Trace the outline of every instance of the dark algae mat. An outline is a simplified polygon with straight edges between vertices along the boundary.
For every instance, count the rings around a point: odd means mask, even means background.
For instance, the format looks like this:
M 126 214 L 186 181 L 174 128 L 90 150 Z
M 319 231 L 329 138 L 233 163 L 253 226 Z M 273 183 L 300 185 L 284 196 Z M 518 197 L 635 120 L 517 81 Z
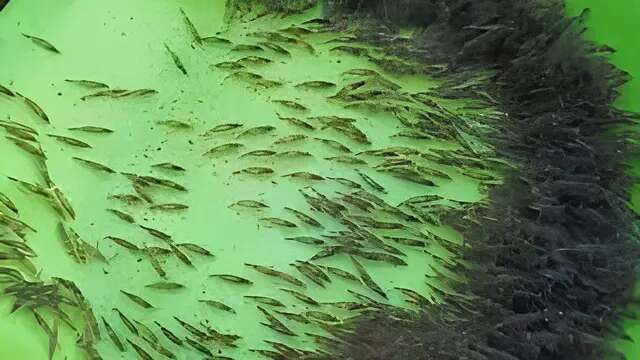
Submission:
M 632 184 L 629 166 L 636 149 L 628 138 L 638 116 L 613 107 L 619 89 L 630 77 L 606 60 L 612 48 L 582 39 L 589 11 L 567 18 L 562 1 L 309 1 L 65 1 L 43 1 L 11 2 L 0 13 L 0 291 L 0 334 L 17 345 L 2 345 L 6 358 L 51 359 L 597 359 L 618 357 L 609 340 L 626 336 L 621 321 L 629 317 L 638 248 L 629 191 Z

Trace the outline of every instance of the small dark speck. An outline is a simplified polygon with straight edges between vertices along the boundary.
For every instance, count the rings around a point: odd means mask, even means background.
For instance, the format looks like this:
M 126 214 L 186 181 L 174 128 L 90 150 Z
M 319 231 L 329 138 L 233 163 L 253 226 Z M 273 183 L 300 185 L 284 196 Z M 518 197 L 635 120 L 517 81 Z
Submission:
M 56 95 L 61 96 L 62 96 L 62 92 L 61 94 L 60 92 Z
M 126 36 L 126 33 L 125 32 L 121 32 L 121 36 Z
M 192 145 L 194 145 L 194 142 L 192 140 L 188 140 L 188 143 Z
M 207 292 L 203 290 L 202 293 L 203 294 L 205 294 Z
M 95 223 L 91 222 L 93 223 L 90 223 L 91 226 L 95 226 Z
M 142 260 L 142 258 L 139 258 L 135 261 L 137 262 L 141 262 Z
M 341 63 L 341 60 L 337 60 L 337 63 Z
M 134 20 L 134 17 L 130 17 L 130 20 Z
M 161 151 L 162 149 L 163 148 L 159 147 L 155 149 L 158 151 Z

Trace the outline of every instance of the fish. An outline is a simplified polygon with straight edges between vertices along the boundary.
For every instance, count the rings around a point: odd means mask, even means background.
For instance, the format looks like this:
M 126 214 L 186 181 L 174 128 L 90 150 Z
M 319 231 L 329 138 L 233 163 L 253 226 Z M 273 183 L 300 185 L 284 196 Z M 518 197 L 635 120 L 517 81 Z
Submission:
M 320 228 L 324 228 L 324 226 L 319 222 L 313 218 L 307 215 L 302 212 L 289 207 L 285 207 L 284 209 L 289 211 L 293 213 L 297 218 L 306 224 L 307 224 L 314 227 Z
M 343 72 L 342 75 L 363 76 L 381 76 L 381 74 L 375 70 L 369 69 L 359 68 L 355 68 L 357 69 L 351 69 Z
M 192 347 L 198 351 L 210 357 L 214 356 L 212 352 L 204 345 L 199 342 L 188 337 L 185 337 L 186 342 Z
M 260 303 L 276 307 L 286 307 L 283 303 L 276 299 L 270 297 L 262 296 L 244 295 L 243 297 L 245 298 L 254 300 Z
M 139 227 L 145 230 L 151 235 L 155 237 L 165 241 L 169 241 L 172 239 L 171 235 L 165 233 L 159 230 L 149 227 L 143 225 L 139 225 Z
M 329 273 L 343 278 L 347 280 L 355 281 L 359 282 L 360 281 L 358 277 L 357 277 L 351 273 L 345 270 L 340 269 L 335 267 L 328 266 L 324 266 L 324 267 Z
M 16 137 L 9 136 L 5 136 L 5 138 L 11 141 L 16 145 L 22 149 L 33 155 L 37 156 L 41 158 L 46 158 L 46 156 L 43 151 L 39 144 L 38 145 L 37 147 L 28 142 Z
M 297 102 L 289 100 L 282 100 L 278 99 L 276 100 L 272 100 L 272 102 L 279 104 L 297 111 L 308 111 L 309 109 L 305 106 Z
M 179 191 L 186 192 L 187 190 L 185 187 L 171 180 L 165 179 L 149 176 L 139 176 L 139 179 L 144 181 L 147 183 L 156 185 L 172 189 Z
M 310 245 L 320 245 L 324 244 L 324 241 L 320 239 L 314 237 L 308 236 L 299 236 L 295 237 L 289 237 L 285 238 L 285 240 L 294 241 Z
M 224 132 L 237 129 L 245 125 L 238 123 L 225 123 L 216 126 L 206 131 L 203 135 L 203 136 L 207 136 L 213 134 L 221 132 Z
M 297 225 L 287 220 L 282 219 L 274 217 L 269 217 L 267 218 L 261 218 L 258 220 L 262 221 L 267 222 L 273 225 L 291 228 L 293 228 L 297 227 Z
M 247 56 L 235 61 L 239 64 L 243 65 L 247 64 L 250 65 L 264 65 L 269 64 L 273 62 L 272 60 L 264 57 L 256 56 Z
M 192 334 L 199 338 L 206 338 L 208 337 L 206 333 L 198 329 L 192 325 L 181 319 L 175 316 L 172 317 L 184 328 L 184 329 L 188 331 Z
M 176 171 L 183 172 L 187 170 L 181 166 L 168 162 L 162 162 L 164 163 L 160 163 L 156 164 L 150 166 L 152 167 L 159 168 L 166 170 Z
M 112 241 L 118 245 L 127 249 L 138 251 L 142 249 L 138 247 L 138 246 L 124 239 L 117 237 L 111 236 L 107 236 L 103 239 L 107 239 Z
M 358 272 L 363 283 L 372 290 L 384 298 L 388 300 L 388 297 L 382 288 L 373 280 L 364 267 L 361 263 L 352 256 L 350 257 L 355 267 Z
M 160 210 L 165 211 L 169 210 L 173 211 L 178 210 L 184 210 L 189 208 L 189 206 L 184 204 L 174 203 L 166 203 L 164 204 L 159 204 L 150 206 L 150 209 L 155 210 Z
M 115 96 L 113 96 L 117 98 L 143 96 L 150 95 L 154 95 L 159 93 L 157 90 L 153 89 L 148 89 L 144 89 L 128 90 L 119 94 Z
M 49 339 L 49 359 L 52 360 L 58 342 L 57 323 L 54 326 L 55 330 L 51 328 L 43 317 L 33 308 L 32 312 L 36 320 L 45 333 Z
M 77 157 L 75 157 L 75 156 L 71 158 L 97 170 L 109 173 L 111 174 L 116 173 L 116 171 L 107 166 L 94 161 L 89 160 Z
M 122 89 L 111 89 L 107 90 L 103 90 L 90 94 L 84 96 L 80 98 L 83 102 L 90 98 L 103 97 L 108 97 L 117 98 L 121 95 L 125 94 L 129 91 L 128 90 Z
M 340 45 L 332 48 L 328 51 L 337 52 L 344 52 L 352 55 L 359 56 L 368 56 L 369 52 L 366 48 L 363 48 L 345 45 Z
M 240 143 L 226 143 L 228 144 L 223 144 L 212 148 L 203 154 L 203 156 L 220 155 L 218 154 L 229 152 L 244 147 L 244 145 Z
M 345 250 L 346 248 L 345 246 L 341 245 L 334 245 L 330 246 L 325 247 L 314 255 L 312 256 L 310 260 L 317 260 L 335 255 Z
M 153 357 L 140 346 L 133 342 L 129 339 L 127 337 L 127 342 L 132 346 L 138 355 L 142 360 L 154 360 Z
M 96 89 L 99 88 L 109 88 L 110 86 L 104 83 L 90 80 L 82 80 L 66 79 L 63 81 L 70 83 L 78 85 L 83 87 Z
M 109 337 L 116 347 L 117 347 L 120 352 L 124 352 L 126 350 L 125 349 L 124 345 L 111 326 L 106 320 L 103 316 L 101 319 Z
M 289 143 L 303 140 L 309 137 L 303 134 L 291 134 L 293 135 L 288 135 L 280 138 L 276 140 L 273 144 L 276 145 Z
M 356 182 L 345 178 L 335 177 L 328 177 L 326 178 L 337 182 L 345 186 L 355 189 L 362 189 L 362 186 Z
M 82 126 L 80 127 L 74 127 L 68 128 L 68 130 L 73 131 L 80 131 L 94 133 L 98 133 L 109 134 L 114 132 L 113 130 L 106 128 L 94 126 Z
M 8 133 L 13 136 L 22 140 L 33 142 L 38 142 L 38 140 L 35 135 L 34 135 L 30 132 L 24 129 L 18 127 L 14 127 L 6 125 L 0 125 L 4 127 L 7 133 Z
M 0 239 L 0 244 L 1 244 L 8 247 L 13 251 L 17 252 L 28 257 L 36 257 L 37 255 L 31 247 L 30 247 L 25 243 L 21 241 L 17 241 L 6 239 Z
M 138 305 L 144 308 L 154 308 L 154 306 L 150 304 L 150 303 L 138 296 L 120 289 L 121 294 L 122 293 L 126 296 L 132 301 Z
M 2 212 L 0 212 L 0 223 L 7 225 L 11 229 L 19 233 L 23 231 L 24 229 L 28 229 L 34 232 L 37 232 L 37 230 L 25 222 L 18 219 L 5 214 Z
M 37 136 L 39 134 L 38 133 L 35 129 L 24 124 L 19 122 L 8 120 L 0 120 L 0 126 L 7 128 L 7 127 L 19 129 L 30 133 Z
M 176 247 L 183 248 L 188 251 L 202 255 L 210 257 L 211 257 L 215 256 L 208 250 L 195 244 L 189 243 L 178 243 L 180 244 L 175 244 Z
M 277 154 L 277 152 L 270 150 L 254 150 L 243 154 L 239 156 L 239 158 L 248 157 L 262 157 L 271 156 Z
M 341 322 L 339 319 L 332 315 L 319 311 L 308 311 L 304 312 L 304 317 L 320 320 L 326 322 Z
M 117 312 L 119 316 L 120 319 L 127 329 L 133 334 L 137 336 L 139 335 L 138 329 L 135 326 L 119 309 L 115 308 L 111 309 Z
M 320 17 L 316 17 L 305 21 L 300 24 L 305 25 L 321 25 L 319 26 L 330 25 L 331 23 L 331 21 L 325 18 Z
M 168 329 L 163 326 L 159 323 L 159 322 L 155 321 L 153 322 L 158 326 L 165 337 L 175 344 L 179 346 L 183 346 L 183 342 L 181 339 Z
M 293 87 L 300 88 L 321 89 L 323 89 L 332 88 L 336 86 L 336 84 L 332 82 L 324 81 L 308 81 L 297 84 Z
M 399 291 L 409 298 L 408 302 L 412 303 L 418 306 L 423 306 L 430 305 L 431 303 L 428 299 L 417 292 L 413 290 L 405 288 L 399 287 L 395 287 L 393 288 Z
M 117 194 L 109 196 L 110 199 L 119 200 L 124 202 L 130 205 L 139 204 L 143 202 L 143 199 L 135 195 L 129 194 Z
M 317 140 L 330 147 L 341 152 L 348 153 L 352 153 L 352 152 L 349 148 L 342 144 L 334 140 L 319 138 L 315 137 L 314 139 Z
M 271 42 L 258 42 L 257 44 L 262 47 L 273 51 L 281 55 L 287 56 L 291 56 L 291 54 L 288 50 L 281 46 L 275 43 Z
M 193 41 L 199 44 L 202 44 L 202 39 L 195 26 L 189 18 L 186 13 L 182 8 L 180 8 L 180 12 L 182 16 L 184 22 L 192 37 Z
M 314 33 L 314 31 L 304 27 L 300 26 L 291 26 L 289 27 L 284 29 L 278 30 L 280 32 L 292 35 L 298 36 L 307 35 L 313 33 Z
M 172 254 L 171 250 L 169 249 L 164 248 L 156 246 L 146 246 L 145 244 L 145 251 L 151 254 L 156 255 L 164 256 Z
M 266 275 L 279 278 L 285 281 L 297 286 L 306 287 L 305 283 L 287 273 L 276 270 L 266 266 L 258 265 L 248 263 L 244 263 L 244 265 Z
M 293 117 L 286 117 L 278 113 L 276 113 L 277 117 L 281 120 L 289 122 L 291 125 L 308 130 L 315 130 L 315 127 L 307 122 L 303 120 Z
M 162 282 L 157 282 L 145 285 L 145 287 L 154 289 L 165 290 L 175 290 L 184 288 L 186 287 L 182 284 L 173 282 L 169 282 L 161 281 Z
M 231 50 L 232 51 L 236 51 L 240 52 L 245 51 L 253 51 L 260 52 L 265 50 L 260 46 L 258 45 L 248 44 L 239 44 L 234 46 Z
M 310 297 L 298 291 L 284 288 L 280 288 L 280 290 L 288 293 L 292 295 L 298 299 L 299 300 L 307 304 L 315 306 L 319 306 L 320 305 L 317 301 Z
M 208 305 L 215 308 L 232 313 L 236 313 L 234 309 L 227 305 L 221 302 L 213 300 L 206 300 L 200 299 L 197 301 Z
M 39 118 L 43 120 L 48 124 L 52 123 L 48 116 L 36 102 L 21 94 L 17 93 L 15 94 L 17 94 L 23 99 L 25 103 Z
M 164 45 L 165 49 L 166 49 L 175 65 L 184 75 L 188 75 L 187 71 L 182 62 L 176 53 L 172 50 L 170 48 L 165 42 Z
M 332 157 L 329 157 L 325 158 L 325 160 L 338 162 L 341 163 L 352 165 L 367 165 L 367 161 L 351 156 L 336 156 Z
M 193 266 L 193 265 L 190 259 L 178 248 L 172 243 L 170 241 L 169 246 L 171 250 L 181 262 L 188 266 Z
M 258 305 L 257 307 L 265 316 L 269 322 L 269 324 L 259 323 L 270 328 L 276 331 L 289 336 L 298 336 L 281 322 L 273 315 L 271 314 L 265 309 Z
M 131 224 L 135 224 L 135 219 L 130 215 L 120 210 L 114 209 L 107 209 L 107 211 L 115 215 L 122 220 Z
M 311 153 L 303 151 L 293 150 L 291 151 L 287 151 L 276 154 L 278 155 L 276 156 L 283 157 L 293 158 L 298 157 L 314 157 Z
M 259 126 L 248 129 L 236 136 L 236 139 L 245 136 L 254 136 L 263 135 L 273 131 L 276 130 L 276 127 L 269 125 L 265 125 L 267 126 Z
M 52 44 L 48 41 L 39 37 L 22 33 L 22 35 L 26 38 L 31 40 L 32 42 L 46 50 L 59 54 L 61 54 L 61 52 Z
M 15 93 L 8 88 L 0 84 L 0 93 L 4 94 L 10 97 L 15 97 L 16 95 Z
M 239 284 L 249 285 L 253 285 L 252 281 L 235 275 L 223 274 L 212 274 L 214 275 L 209 275 L 209 277 L 217 277 L 227 281 Z
M 287 174 L 281 176 L 284 177 L 289 177 L 301 179 L 306 180 L 325 180 L 325 178 L 319 175 L 308 172 L 295 172 Z
M 386 239 L 388 239 L 402 245 L 418 247 L 425 247 L 426 245 L 424 241 L 420 240 L 403 237 L 387 236 L 382 236 Z
M 279 352 L 271 350 L 261 349 L 249 349 L 249 351 L 256 353 L 262 356 L 262 357 L 274 360 L 284 359 L 283 355 Z
M 270 175 L 274 173 L 274 170 L 270 168 L 264 167 L 250 167 L 239 170 L 233 172 L 234 175 L 240 174 L 257 175 Z
M 311 263 L 298 261 L 290 265 L 294 266 L 300 273 L 301 273 L 318 285 L 322 287 L 326 286 L 324 285 L 325 278 L 328 279 L 324 273 L 318 271 L 313 267 L 309 265 Z
M 165 357 L 169 358 L 170 359 L 176 359 L 176 355 L 169 350 L 163 346 L 157 341 L 153 341 L 147 338 L 143 338 L 149 345 L 152 348 L 157 352 Z
M 370 186 L 375 190 L 386 194 L 387 192 L 385 188 L 374 180 L 371 177 L 364 173 L 358 170 L 356 170 L 356 171 L 361 178 Z
M 295 321 L 302 324 L 309 324 L 310 322 L 309 320 L 305 318 L 302 314 L 293 313 L 289 312 L 279 311 L 276 310 L 275 313 L 284 317 L 290 320 Z
M 192 125 L 186 122 L 181 121 L 177 120 L 161 120 L 163 121 L 159 121 L 155 122 L 159 125 L 162 125 L 177 129 L 184 129 L 186 130 L 191 129 L 194 127 Z
M 389 254 L 377 252 L 373 252 L 356 249 L 353 250 L 352 254 L 371 260 L 376 261 L 382 261 L 390 263 L 394 265 L 408 265 L 405 261 L 398 257 Z
M 7 208 L 16 214 L 20 213 L 19 212 L 17 207 L 14 203 L 8 196 L 1 192 L 0 193 L 0 203 L 4 205 Z
M 232 41 L 229 40 L 225 38 L 218 36 L 210 36 L 201 38 L 201 43 L 213 44 L 232 44 Z
M 152 266 L 156 272 L 160 277 L 164 278 L 166 277 L 166 273 L 155 256 L 152 253 L 148 252 L 149 256 L 149 259 Z
M 261 202 L 252 200 L 241 200 L 237 202 L 230 205 L 229 207 L 240 206 L 238 207 L 255 208 L 253 209 L 269 208 L 269 206 Z
M 242 70 L 246 68 L 245 66 L 241 64 L 234 61 L 225 61 L 210 65 L 210 68 L 213 70 L 214 67 L 219 69 L 232 70 Z

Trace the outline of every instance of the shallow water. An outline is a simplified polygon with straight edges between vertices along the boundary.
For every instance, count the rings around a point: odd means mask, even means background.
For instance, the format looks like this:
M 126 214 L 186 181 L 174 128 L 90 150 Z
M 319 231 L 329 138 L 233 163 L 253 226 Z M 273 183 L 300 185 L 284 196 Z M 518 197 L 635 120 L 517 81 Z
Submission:
M 358 300 L 346 290 L 354 290 L 388 305 L 413 309 L 395 287 L 410 288 L 437 303 L 438 297 L 427 285 L 424 274 L 435 275 L 430 266 L 446 273 L 445 263 L 457 264 L 456 256 L 440 244 L 463 244 L 462 235 L 450 227 L 403 222 L 379 209 L 371 214 L 377 220 L 404 224 L 400 230 L 370 230 L 379 236 L 403 236 L 426 241 L 423 249 L 386 242 L 401 250 L 405 266 L 360 259 L 369 274 L 388 296 L 386 300 L 362 284 L 333 277 L 320 287 L 289 264 L 314 256 L 322 247 L 284 240 L 288 237 L 333 235 L 347 228 L 334 215 L 312 211 L 299 190 L 313 195 L 311 188 L 333 200 L 350 189 L 326 177 L 343 177 L 358 182 L 393 206 L 416 195 L 440 195 L 440 203 L 456 207 L 484 202 L 488 185 L 500 183 L 498 175 L 490 171 L 485 174 L 497 179 L 486 184 L 469 176 L 478 169 L 442 165 L 415 155 L 406 156 L 418 164 L 445 173 L 448 177 L 433 177 L 431 186 L 407 181 L 373 169 L 383 158 L 359 155 L 365 165 L 342 164 L 325 158 L 344 155 L 313 137 L 339 141 L 354 153 L 396 146 L 453 151 L 463 149 L 458 141 L 436 138 L 425 141 L 391 136 L 406 128 L 393 114 L 375 107 L 349 107 L 326 98 L 360 77 L 341 74 L 355 68 L 376 70 L 401 87 L 401 93 L 414 93 L 434 88 L 438 81 L 425 75 L 401 75 L 383 71 L 367 58 L 329 50 L 338 44 L 325 42 L 345 34 L 321 32 L 300 37 L 316 50 L 312 54 L 303 43 L 287 45 L 290 57 L 269 52 L 231 51 L 231 44 L 194 44 L 178 10 L 182 7 L 203 37 L 218 34 L 237 44 L 255 44 L 259 40 L 248 33 L 285 28 L 320 15 L 320 9 L 287 18 L 264 17 L 254 21 L 224 23 L 224 1 L 205 2 L 195 1 L 52 1 L 13 2 L 0 16 L 0 83 L 36 101 L 52 120 L 48 126 L 17 98 L 0 95 L 0 116 L 34 127 L 47 158 L 45 172 L 35 159 L 10 141 L 0 140 L 0 188 L 20 209 L 20 219 L 37 229 L 25 238 L 38 257 L 32 259 L 40 280 L 60 277 L 75 282 L 90 303 L 98 320 L 103 316 L 123 339 L 128 338 L 152 352 L 146 343 L 128 333 L 113 308 L 152 328 L 165 346 L 182 359 L 202 358 L 202 354 L 188 347 L 176 347 L 164 338 L 152 322 L 156 321 L 183 337 L 187 334 L 172 317 L 196 324 L 203 322 L 221 332 L 240 335 L 236 348 L 208 343 L 211 352 L 240 359 L 262 358 L 250 349 L 268 349 L 264 340 L 278 341 L 300 349 L 315 351 L 317 345 L 307 333 L 328 336 L 317 323 L 303 325 L 280 318 L 297 336 L 284 336 L 260 324 L 266 320 L 253 301 L 244 296 L 266 296 L 279 300 L 292 313 L 320 310 L 344 320 L 358 314 L 328 305 L 310 307 L 280 289 L 295 289 L 322 303 Z M 2 298 L 0 325 L 0 353 L 18 358 L 47 359 L 47 339 L 25 307 L 10 315 L 11 299 Z M 154 290 L 144 286 L 161 280 L 145 255 L 115 245 L 104 237 L 117 236 L 141 246 L 168 247 L 169 243 L 193 243 L 214 253 L 214 258 L 185 251 L 194 266 L 188 266 L 172 255 L 160 258 L 168 280 L 186 285 L 181 290 Z M 157 203 L 181 203 L 190 207 L 183 211 L 150 210 L 150 204 L 128 205 L 109 197 L 118 194 L 134 194 L 131 181 L 122 172 L 170 179 L 188 188 L 186 192 L 152 186 L 144 191 Z M 75 208 L 76 220 L 64 219 L 46 200 L 25 190 L 5 176 L 44 185 L 46 172 Z M 250 55 L 267 56 L 273 63 L 247 66 L 247 70 L 284 85 L 263 89 L 210 65 Z M 73 228 L 85 241 L 98 249 L 108 261 L 75 262 L 64 247 L 57 225 L 61 220 Z M 94 91 L 63 80 L 85 79 L 107 83 L 113 88 L 158 90 L 157 94 L 136 98 L 80 98 Z M 322 116 L 354 118 L 356 127 L 368 136 L 370 144 L 359 143 L 312 118 Z M 56 359 L 81 359 L 84 353 L 74 345 L 75 332 L 62 324 Z M 100 323 L 103 338 L 95 346 L 105 359 L 136 357 L 131 346 L 119 354 Z M 245 263 L 264 265 L 292 275 L 306 283 L 297 287 L 251 269 Z M 479 115 L 463 108 L 474 100 L 439 100 L 447 110 L 472 124 Z M 164 242 L 105 210 L 118 209 L 132 215 L 137 224 L 161 230 L 173 238 Z M 292 158 L 277 156 L 240 158 L 241 154 L 260 149 L 281 152 L 296 150 L 310 153 L 312 157 Z M 314 262 L 357 273 L 347 254 L 340 254 Z M 36 35 L 53 43 L 62 54 L 48 52 L 23 37 L 21 33 Z M 296 209 L 314 217 L 324 228 L 306 226 L 284 207 Z M 62 135 L 80 139 L 93 147 L 81 150 L 46 135 Z M 330 89 L 303 89 L 294 85 L 315 79 L 337 84 Z M 112 134 L 95 134 L 71 131 L 67 128 L 88 125 L 113 129 Z M 103 164 L 119 172 L 109 175 L 72 159 L 76 156 Z M 231 274 L 252 280 L 251 286 L 228 283 L 209 274 Z M 230 143 L 241 143 L 243 148 L 211 156 L 202 155 L 214 147 Z M 118 290 L 130 291 L 151 303 L 155 308 L 143 310 Z M 240 123 L 242 128 L 205 136 L 206 131 L 223 123 Z M 270 207 L 260 210 L 230 206 L 240 200 L 261 201 Z M 248 167 L 269 167 L 275 173 L 266 175 L 233 174 Z M 203 299 L 221 301 L 234 309 L 235 313 L 224 312 L 197 301 Z M 277 116 L 304 119 L 317 128 L 313 130 L 298 128 Z M 322 181 L 282 177 L 288 174 L 303 171 L 323 176 Z M 261 218 L 278 217 L 297 224 L 295 228 L 272 226 Z M 386 192 L 377 192 L 363 182 L 356 168 L 383 186 Z M 188 73 L 187 77 L 177 68 L 165 48 L 165 42 L 180 58 Z M 480 157 L 492 156 L 490 148 L 468 135 Z M 274 131 L 250 136 L 241 132 L 257 126 L 274 126 Z M 172 162 L 187 169 L 183 172 L 158 169 L 152 164 Z M 285 144 L 273 143 L 291 134 L 305 134 L 307 139 Z M 291 109 L 273 100 L 292 100 L 304 105 L 308 110 Z M 170 120 L 189 125 L 180 129 L 160 122 Z M 374 56 L 383 56 L 379 50 L 360 44 Z M 369 215 L 352 207 L 348 216 Z M 80 314 L 69 309 L 74 321 Z M 261 304 L 272 312 L 278 308 Z

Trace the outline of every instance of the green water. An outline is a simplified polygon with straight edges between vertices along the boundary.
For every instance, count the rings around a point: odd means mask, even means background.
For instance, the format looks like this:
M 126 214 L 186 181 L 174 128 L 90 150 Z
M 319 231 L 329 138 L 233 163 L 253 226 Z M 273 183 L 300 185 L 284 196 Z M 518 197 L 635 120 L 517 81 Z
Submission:
M 617 1 L 579 0 L 572 0 L 568 2 L 570 12 L 577 15 L 584 7 L 588 7 L 593 11 L 588 21 L 589 30 L 586 34 L 587 37 L 601 43 L 605 43 L 617 49 L 617 53 L 613 54 L 610 58 L 613 63 L 633 76 L 633 80 L 622 88 L 622 94 L 617 103 L 619 107 L 633 111 L 640 111 L 640 102 L 636 99 L 640 93 L 640 51 L 638 47 L 637 25 L 640 18 L 640 1 L 635 0 Z M 625 327 L 627 332 L 634 342 L 626 341 L 616 341 L 617 348 L 625 354 L 629 360 L 640 358 L 640 321 L 627 321 Z M 632 208 L 640 214 L 640 185 L 635 185 L 632 194 Z M 640 161 L 635 161 L 634 166 L 634 175 L 640 175 Z
M 445 100 L 430 94 L 443 108 L 429 108 L 406 95 L 437 88 L 439 82 L 426 76 L 406 76 L 383 71 L 370 59 L 384 57 L 380 50 L 355 43 L 369 52 L 370 58 L 330 50 L 339 43 L 327 42 L 347 33 L 308 33 L 286 47 L 290 57 L 270 51 L 232 51 L 233 44 L 195 44 L 178 10 L 182 7 L 203 37 L 219 34 L 236 44 L 254 45 L 261 40 L 250 33 L 283 29 L 320 15 L 320 8 L 289 18 L 262 17 L 225 24 L 223 1 L 59 1 L 35 1 L 11 3 L 0 17 L 0 83 L 36 101 L 51 118 L 50 126 L 37 117 L 19 97 L 0 96 L 0 119 L 10 119 L 37 129 L 37 141 L 46 154 L 46 167 L 11 141 L 0 140 L 0 190 L 20 209 L 19 218 L 38 232 L 27 231 L 26 241 L 36 254 L 31 271 L 26 263 L 7 262 L 35 279 L 65 278 L 77 284 L 98 318 L 104 317 L 123 341 L 126 337 L 153 353 L 144 341 L 129 334 L 112 307 L 153 329 L 163 345 L 183 360 L 203 357 L 190 347 L 178 347 L 163 338 L 154 320 L 183 337 L 187 334 L 172 317 L 196 324 L 203 322 L 220 332 L 241 336 L 235 347 L 207 344 L 213 353 L 238 359 L 262 358 L 250 349 L 267 349 L 266 339 L 313 352 L 318 348 L 311 333 L 326 336 L 322 322 L 302 324 L 280 318 L 297 336 L 282 335 L 259 323 L 266 320 L 249 296 L 266 296 L 280 301 L 288 312 L 322 311 L 343 321 L 358 314 L 329 304 L 311 307 L 280 289 L 294 289 L 322 303 L 358 301 L 347 289 L 393 306 L 415 309 L 395 287 L 411 289 L 437 304 L 439 298 L 428 285 L 443 286 L 438 280 L 425 280 L 425 274 L 448 273 L 447 266 L 458 262 L 447 244 L 463 244 L 462 235 L 450 227 L 397 220 L 397 216 L 379 209 L 369 213 L 349 207 L 349 220 L 361 216 L 402 226 L 391 230 L 369 229 L 378 236 L 407 237 L 427 243 L 423 248 L 387 242 L 400 250 L 405 267 L 360 258 L 368 273 L 388 296 L 387 300 L 361 283 L 334 277 L 320 286 L 301 274 L 289 264 L 310 258 L 323 248 L 284 239 L 296 236 L 314 236 L 332 245 L 345 227 L 337 214 L 313 212 L 299 191 L 313 195 L 311 188 L 336 202 L 350 188 L 326 178 L 340 177 L 356 181 L 394 207 L 413 196 L 440 195 L 438 203 L 453 210 L 483 203 L 489 187 L 501 183 L 498 176 L 471 166 L 454 166 L 436 162 L 438 150 L 466 152 L 463 143 L 482 159 L 493 154 L 479 139 L 482 120 L 502 116 L 488 107 L 481 112 L 464 108 L 475 99 Z M 16 359 L 47 359 L 48 341 L 26 307 L 10 315 L 11 300 L 3 297 L 0 309 L 0 353 Z M 407 181 L 373 168 L 389 158 L 357 155 L 365 164 L 344 164 L 328 158 L 345 155 L 315 138 L 338 141 L 353 152 L 402 146 L 420 150 L 397 158 L 445 174 L 431 177 L 431 186 Z M 478 134 L 417 140 L 393 135 L 408 128 L 384 107 L 399 105 L 454 116 Z M 344 86 L 364 77 L 342 74 L 351 69 L 376 70 L 399 87 L 400 100 L 381 97 L 372 102 L 357 105 L 326 99 Z M 168 280 L 187 286 L 178 290 L 155 290 L 144 286 L 161 280 L 146 255 L 117 246 L 105 236 L 123 237 L 139 247 L 184 243 L 195 244 L 215 254 L 213 258 L 185 251 L 194 266 L 188 266 L 174 255 L 158 257 Z M 124 172 L 173 180 L 189 189 L 185 192 L 150 185 L 144 192 L 158 204 L 177 203 L 189 206 L 185 211 L 152 210 L 149 204 L 125 204 L 110 197 L 119 194 L 136 194 Z M 44 186 L 47 174 L 76 210 L 75 221 L 55 211 L 48 200 L 25 190 L 6 176 Z M 61 221 L 73 228 L 84 241 L 98 249 L 107 260 L 95 258 L 79 264 L 68 254 L 57 227 Z M 96 91 L 63 80 L 84 79 L 108 83 L 112 88 L 157 90 L 156 94 L 132 98 L 81 98 Z M 283 85 L 259 88 L 255 79 L 229 76 L 232 72 L 212 65 L 249 56 L 264 56 L 272 61 L 266 65 L 249 64 L 246 70 Z M 336 129 L 322 126 L 322 115 L 354 119 L 354 126 L 369 139 L 370 144 L 356 141 Z M 62 324 L 55 359 L 82 359 L 83 352 L 74 345 L 76 332 Z M 101 325 L 102 339 L 95 346 L 104 359 L 137 357 L 130 345 L 120 354 Z M 305 286 L 296 286 L 254 271 L 244 263 L 264 265 L 302 279 Z M 139 224 L 167 233 L 173 240 L 165 242 L 108 212 L 107 208 L 125 211 Z M 343 253 L 313 262 L 358 273 L 348 256 Z M 306 152 L 312 156 L 296 157 L 277 155 L 258 157 L 240 155 L 257 150 Z M 62 54 L 49 53 L 20 34 L 38 35 L 54 44 Z M 321 223 L 322 229 L 305 225 L 284 207 L 303 211 Z M 251 286 L 228 283 L 209 274 L 230 274 L 252 280 Z M 96 134 L 67 130 L 72 127 L 89 126 L 109 127 L 114 133 Z M 92 146 L 80 149 L 61 142 L 50 134 L 74 137 Z M 154 306 L 148 310 L 134 304 L 120 290 L 136 293 Z M 241 143 L 242 148 L 220 154 L 203 155 L 214 147 L 231 143 Z M 90 159 L 117 171 L 112 174 L 98 171 L 72 158 Z M 380 193 L 367 186 L 354 169 L 369 175 L 386 190 Z M 294 85 L 319 80 L 336 84 L 330 89 L 309 89 Z M 260 201 L 269 207 L 258 210 L 229 205 L 242 200 Z M 219 300 L 234 309 L 233 313 L 215 309 L 197 300 Z M 283 177 L 294 172 L 308 172 L 324 177 L 323 181 Z M 180 58 L 189 76 L 179 71 L 165 48 L 165 42 Z M 255 176 L 235 172 L 256 167 L 272 169 L 273 174 Z M 212 134 L 206 131 L 225 123 L 243 124 L 241 128 Z M 305 129 L 281 119 L 294 117 L 311 123 L 316 130 Z M 270 225 L 264 218 L 280 218 L 296 224 L 295 228 Z M 151 165 L 168 162 L 180 165 L 187 171 L 162 170 Z M 251 135 L 242 131 L 260 126 L 272 126 L 271 132 Z M 69 308 L 75 326 L 84 327 L 79 311 Z M 307 110 L 287 107 L 275 100 L 296 101 Z M 290 135 L 304 135 L 305 139 L 282 143 L 277 142 Z M 51 323 L 54 314 L 42 312 Z M 262 304 L 272 313 L 279 308 Z M 477 180 L 479 172 L 490 180 Z

